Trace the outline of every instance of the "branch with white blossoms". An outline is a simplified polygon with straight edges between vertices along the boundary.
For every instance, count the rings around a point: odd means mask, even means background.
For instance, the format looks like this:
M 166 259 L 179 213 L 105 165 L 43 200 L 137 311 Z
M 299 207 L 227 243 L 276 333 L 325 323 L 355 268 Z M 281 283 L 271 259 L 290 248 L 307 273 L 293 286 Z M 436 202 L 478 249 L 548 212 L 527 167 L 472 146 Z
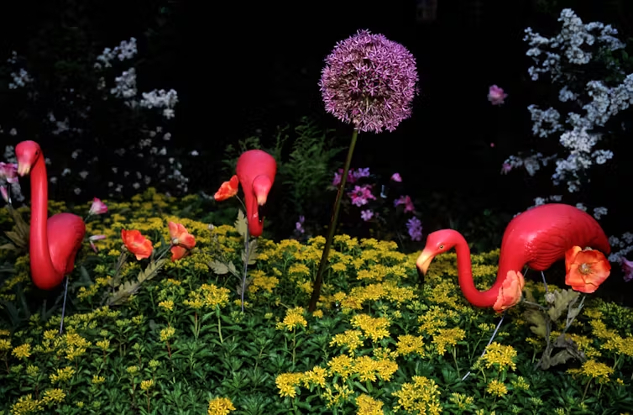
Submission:
M 602 141 L 604 126 L 616 115 L 633 104 L 633 74 L 627 75 L 612 61 L 603 58 L 616 50 L 624 49 L 625 44 L 616 38 L 617 31 L 609 25 L 598 22 L 583 24 L 571 9 L 564 9 L 561 13 L 559 20 L 563 24 L 560 33 L 549 39 L 527 28 L 524 40 L 531 46 L 526 55 L 532 57 L 535 64 L 527 70 L 535 82 L 548 73 L 550 81 L 558 90 L 558 99 L 568 111 L 564 119 L 557 108 L 542 109 L 535 105 L 528 106 L 533 124 L 532 133 L 539 138 L 559 134 L 559 144 L 565 149 L 566 157 L 560 157 L 556 154 L 548 156 L 538 153 L 527 156 L 511 156 L 503 163 L 502 174 L 522 166 L 532 176 L 543 166 L 554 160 L 555 170 L 551 177 L 555 185 L 566 184 L 568 193 L 578 192 L 584 183 L 591 167 L 604 164 L 615 156 L 611 150 L 595 148 Z M 614 75 L 623 81 L 611 86 L 605 81 L 595 80 L 595 67 L 603 66 L 602 73 Z

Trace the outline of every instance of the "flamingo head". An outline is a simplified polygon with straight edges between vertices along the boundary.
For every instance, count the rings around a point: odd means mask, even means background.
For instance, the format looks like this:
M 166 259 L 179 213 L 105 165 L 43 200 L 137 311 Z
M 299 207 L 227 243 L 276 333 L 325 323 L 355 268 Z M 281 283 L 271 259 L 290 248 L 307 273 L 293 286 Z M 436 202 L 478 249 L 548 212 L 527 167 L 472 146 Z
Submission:
M 38 143 L 29 140 L 21 142 L 16 146 L 15 151 L 18 163 L 18 167 L 17 171 L 20 176 L 23 176 L 29 174 L 32 167 L 40 156 L 41 154 L 41 149 Z
M 252 185 L 252 189 L 257 201 L 258 206 L 262 206 L 266 203 L 268 195 L 272 187 L 273 183 L 270 177 L 266 175 L 258 175 L 253 181 Z
M 422 274 L 426 274 L 429 266 L 435 256 L 448 251 L 457 245 L 463 237 L 456 231 L 451 229 L 444 229 L 432 233 L 428 235 L 425 247 L 415 263 L 418 269 Z

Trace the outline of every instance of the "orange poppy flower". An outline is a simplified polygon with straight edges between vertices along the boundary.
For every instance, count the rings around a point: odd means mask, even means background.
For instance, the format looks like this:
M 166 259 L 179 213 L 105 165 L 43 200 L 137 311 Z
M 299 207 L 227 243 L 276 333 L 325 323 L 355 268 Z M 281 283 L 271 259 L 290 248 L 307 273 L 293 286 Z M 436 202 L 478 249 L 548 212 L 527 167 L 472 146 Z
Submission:
M 173 222 L 169 222 L 170 237 L 173 245 L 171 248 L 172 256 L 171 260 L 174 261 L 178 260 L 186 256 L 189 251 L 194 248 L 196 243 L 194 236 L 190 234 L 182 224 L 177 224 Z
M 501 312 L 519 303 L 522 297 L 522 291 L 525 284 L 525 280 L 521 272 L 512 271 L 508 271 L 505 279 L 499 291 L 497 299 L 492 308 L 497 312 Z
M 148 258 L 152 254 L 153 248 L 152 242 L 145 237 L 137 230 L 131 230 L 129 231 L 122 229 L 121 232 L 122 239 L 126 247 L 130 252 L 136 256 L 137 260 Z
M 223 182 L 219 190 L 215 193 L 214 198 L 217 201 L 222 201 L 232 197 L 236 195 L 238 191 L 239 180 L 236 174 L 228 181 Z
M 593 293 L 607 279 L 610 274 L 611 266 L 607 259 L 602 252 L 588 248 L 583 249 L 579 246 L 575 246 L 566 252 L 565 258 L 566 272 L 565 283 L 571 286 L 573 290 L 585 293 Z

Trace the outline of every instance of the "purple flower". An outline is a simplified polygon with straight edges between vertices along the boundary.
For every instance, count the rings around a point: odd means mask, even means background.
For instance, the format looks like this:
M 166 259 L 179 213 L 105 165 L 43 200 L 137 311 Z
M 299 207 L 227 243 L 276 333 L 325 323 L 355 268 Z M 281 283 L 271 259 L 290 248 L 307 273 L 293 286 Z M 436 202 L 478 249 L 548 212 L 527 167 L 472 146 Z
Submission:
M 420 241 L 422 238 L 422 226 L 421 222 L 418 218 L 414 217 L 412 217 L 412 218 L 408 220 L 406 225 L 410 236 L 413 241 Z
M 364 205 L 368 203 L 368 199 L 376 200 L 375 196 L 371 192 L 371 185 L 365 185 L 363 186 L 356 186 L 349 194 L 352 200 L 352 204 L 359 207 Z
M 0 182 L 6 181 L 8 183 L 18 183 L 17 164 L 0 162 Z
M 488 99 L 491 103 L 493 105 L 500 105 L 504 103 L 504 99 L 509 95 L 505 93 L 504 90 L 496 85 L 493 85 L 489 87 Z
M 395 172 L 391 177 L 391 181 L 392 180 L 399 183 L 402 182 L 402 179 L 399 173 Z
M 501 171 L 501 174 L 506 174 L 512 170 L 512 165 L 508 163 L 503 163 Z
M 366 30 L 359 30 L 357 34 L 338 43 L 327 58 L 319 84 L 326 110 L 342 121 L 353 124 L 356 130 L 364 132 L 369 131 L 378 133 L 384 130 L 393 131 L 401 121 L 411 116 L 411 103 L 418 90 L 416 85 L 418 80 L 415 58 L 404 46 L 389 40 L 382 34 L 371 34 Z
M 633 261 L 628 261 L 623 257 L 620 259 L 622 270 L 625 274 L 623 278 L 626 282 L 629 282 L 633 280 Z
M 305 232 L 304 227 L 303 229 L 303 224 L 305 220 L 305 217 L 303 216 L 299 216 L 299 221 L 295 223 L 296 231 L 300 233 L 300 234 L 304 234 Z
M 355 179 L 359 179 L 365 177 L 369 177 L 370 175 L 369 168 L 359 168 L 353 172 L 353 177 L 354 175 Z
M 369 210 L 365 210 L 361 211 L 361 218 L 365 221 L 369 221 L 374 215 L 373 211 Z

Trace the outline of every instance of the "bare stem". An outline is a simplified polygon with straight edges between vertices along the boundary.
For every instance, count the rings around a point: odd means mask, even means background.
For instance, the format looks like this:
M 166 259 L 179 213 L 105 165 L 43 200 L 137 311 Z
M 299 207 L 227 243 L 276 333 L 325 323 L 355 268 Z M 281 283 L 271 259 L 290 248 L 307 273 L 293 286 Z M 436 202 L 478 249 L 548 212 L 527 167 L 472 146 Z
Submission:
M 358 130 L 354 129 L 346 160 L 341 178 L 341 180 L 333 208 L 333 212 L 328 230 L 328 234 L 314 284 L 314 286 L 309 305 L 308 310 L 310 313 L 315 312 L 323 281 L 323 275 L 326 267 L 330 249 L 332 244 L 337 225 L 341 201 L 345 188 L 353 154 L 358 135 Z

